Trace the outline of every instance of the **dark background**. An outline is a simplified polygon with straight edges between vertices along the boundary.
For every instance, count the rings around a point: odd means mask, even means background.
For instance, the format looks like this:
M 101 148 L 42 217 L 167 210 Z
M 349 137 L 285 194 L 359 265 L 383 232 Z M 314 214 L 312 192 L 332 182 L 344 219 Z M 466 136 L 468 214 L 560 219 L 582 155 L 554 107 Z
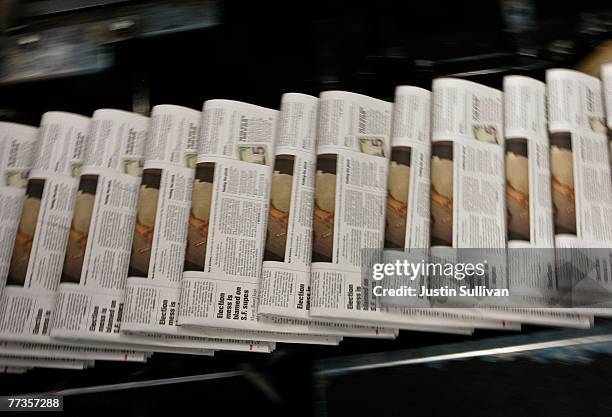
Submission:
M 612 8 L 607 1 L 548 2 L 531 0 L 497 1 L 492 0 L 403 2 L 318 1 L 257 2 L 229 1 L 185 1 L 33 0 L 28 1 L 0 0 L 14 5 L 6 11 L 4 49 L 0 49 L 0 72 L 4 61 L 5 76 L 0 78 L 0 108 L 21 112 L 35 121 L 46 110 L 66 110 L 88 115 L 101 106 L 133 110 L 135 100 L 144 99 L 150 104 L 171 103 L 200 109 L 205 99 L 227 97 L 278 109 L 281 93 L 294 91 L 317 95 L 321 90 L 344 89 L 392 100 L 395 85 L 408 84 L 429 88 L 433 77 L 458 75 L 499 88 L 506 73 L 523 73 L 542 79 L 546 68 L 557 66 L 574 66 L 602 40 L 609 38 L 612 21 Z M 80 76 L 76 70 L 60 75 L 62 56 L 54 69 L 38 77 L 7 78 L 7 72 L 19 73 L 25 65 L 12 65 L 15 56 L 28 58 L 29 67 L 43 66 L 45 56 L 58 42 L 57 37 L 74 47 L 79 62 L 86 63 L 95 55 L 97 67 Z M 124 16 L 136 22 L 132 28 L 111 33 L 105 24 Z M 40 34 L 40 42 L 22 45 L 24 36 Z M 92 8 L 77 8 L 81 4 L 112 3 Z M 193 17 L 193 8 L 202 12 L 202 18 Z

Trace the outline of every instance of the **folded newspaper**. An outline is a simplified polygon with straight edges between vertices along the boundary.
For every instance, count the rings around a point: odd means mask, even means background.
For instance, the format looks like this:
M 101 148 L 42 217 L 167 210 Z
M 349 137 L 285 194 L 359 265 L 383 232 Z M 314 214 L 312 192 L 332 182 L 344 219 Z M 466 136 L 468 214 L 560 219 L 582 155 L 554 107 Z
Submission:
M 555 325 L 570 327 L 590 327 L 593 318 L 570 311 L 557 310 L 559 295 L 555 270 L 553 211 L 550 174 L 550 156 L 546 119 L 546 84 L 531 78 L 519 76 L 506 76 L 504 80 L 504 112 L 506 191 L 506 209 L 508 241 L 508 287 L 510 295 L 506 300 L 509 308 L 490 309 L 486 311 L 487 316 L 536 324 Z M 530 308 L 520 311 L 521 306 Z
M 398 86 L 393 103 L 345 91 L 324 91 L 319 98 L 295 93 L 283 94 L 279 111 L 230 100 L 208 100 L 202 112 L 174 105 L 154 106 L 150 118 L 110 108 L 96 111 L 92 118 L 61 112 L 45 112 L 39 128 L 0 121 L 0 325 L 0 366 L 7 372 L 22 372 L 33 367 L 84 369 L 98 360 L 145 362 L 153 351 L 205 355 L 221 350 L 271 352 L 278 342 L 335 345 L 345 337 L 394 338 L 398 329 L 468 334 L 475 328 L 518 330 L 522 323 L 575 327 L 591 327 L 594 315 L 612 316 L 611 216 L 612 212 L 612 64 L 602 66 L 602 81 L 572 70 L 548 69 L 545 83 L 521 76 L 505 77 L 503 92 L 468 81 L 448 78 L 433 80 L 432 92 L 411 86 Z M 423 267 L 408 277 L 385 267 L 404 261 Z
M 546 72 L 546 81 L 548 89 L 548 113 L 549 117 L 551 177 L 557 272 L 562 307 L 571 307 L 576 311 L 601 315 L 612 315 L 612 269 L 610 253 L 612 245 L 612 185 L 607 132 L 604 119 L 602 84 L 600 80 L 579 72 L 565 69 L 551 69 Z
M 141 183 L 145 144 L 149 122 L 149 118 L 133 113 L 111 109 L 100 109 L 93 114 L 90 130 L 90 143 L 84 155 L 85 159 L 76 195 L 55 309 L 51 326 L 51 334 L 55 340 L 76 343 L 99 344 L 121 348 L 131 348 L 183 352 L 209 354 L 212 348 L 228 347 L 228 343 L 220 346 L 203 343 L 191 343 L 177 344 L 172 337 L 147 338 L 122 336 L 120 330 L 124 307 L 124 294 L 129 265 L 133 234 L 137 224 L 137 199 L 147 195 L 147 183 Z M 262 350 L 270 351 L 268 345 Z
M 38 128 L 14 123 L 0 122 L 0 210 L 1 214 L 0 219 L 0 295 L 4 289 L 10 266 L 12 249 L 17 232 L 26 191 L 28 173 L 32 166 L 33 160 L 38 139 Z
M 431 309 L 395 308 L 385 307 L 373 291 L 369 266 L 370 252 L 378 253 L 384 244 L 387 198 L 387 180 L 391 150 L 390 142 L 393 107 L 391 103 L 350 92 L 329 91 L 321 94 L 319 116 L 313 231 L 311 316 L 335 321 L 390 326 L 413 330 L 429 326 L 457 327 L 470 328 L 476 325 L 495 328 L 510 327 L 510 324 L 473 317 L 463 317 L 454 311 L 441 313 Z M 421 89 L 405 88 L 397 91 L 398 95 L 408 94 L 414 96 L 402 103 L 417 102 L 422 109 L 429 109 L 429 92 Z M 407 124 L 414 111 L 407 105 L 395 109 Z M 413 123 L 428 126 L 429 111 L 421 111 Z
M 248 339 L 304 343 L 337 344 L 341 337 L 330 335 L 311 334 L 305 325 L 299 329 L 272 322 L 263 323 L 258 320 L 259 287 L 264 251 L 279 111 L 248 104 L 226 100 L 209 100 L 204 105 L 191 211 L 193 218 L 188 235 L 180 305 L 179 325 L 207 336 L 238 335 Z M 240 330 L 239 334 L 228 329 Z
M 217 339 L 198 337 L 196 332 L 186 333 L 178 324 L 178 318 L 181 284 L 188 234 L 198 233 L 202 226 L 195 215 L 201 213 L 201 207 L 191 204 L 193 191 L 195 200 L 199 204 L 201 194 L 207 183 L 194 179 L 201 118 L 201 112 L 180 106 L 158 105 L 152 109 L 148 144 L 145 157 L 143 179 L 140 192 L 125 297 L 125 306 L 121 330 L 125 334 L 135 338 L 159 340 L 161 335 L 168 335 L 176 346 L 207 347 L 216 349 L 269 352 L 274 348 L 273 344 L 256 341 L 242 341 L 235 338 Z
M 29 342 L 44 343 L 44 351 L 52 355 L 72 357 L 83 355 L 95 360 L 98 352 L 103 358 L 112 355 L 129 358 L 142 356 L 142 352 L 130 350 L 118 350 L 72 347 L 62 343 L 52 342 L 49 336 L 50 323 L 67 232 L 66 224 L 73 208 L 74 193 L 81 165 L 83 150 L 86 144 L 89 119 L 82 116 L 56 112 L 48 112 L 42 118 L 40 132 L 32 127 L 8 123 L 0 123 L 1 147 L 8 149 L 2 167 L 5 180 L 0 189 L 7 215 L 2 217 L 3 238 L 0 242 L 2 246 L 3 271 L 1 276 L 3 281 L 8 277 L 6 289 L 0 301 L 0 340 L 10 340 L 21 356 L 38 356 L 41 350 L 33 345 L 17 342 Z M 28 170 L 33 167 L 28 177 Z
M 289 93 L 282 95 L 278 135 L 278 142 L 276 147 L 271 189 L 258 310 L 260 322 L 282 324 L 283 328 L 301 332 L 372 338 L 394 338 L 397 330 L 384 328 L 311 319 L 309 314 L 311 290 L 310 281 L 313 221 L 316 173 L 316 154 L 318 98 L 302 94 Z
M 43 115 L 40 127 L 40 140 L 36 157 L 28 179 L 22 213 L 14 243 L 6 287 L 2 297 L 2 309 L 5 313 L 0 319 L 0 338 L 7 340 L 18 340 L 36 342 L 48 341 L 57 288 L 59 284 L 78 183 L 88 138 L 89 118 L 73 114 L 57 112 L 48 112 Z

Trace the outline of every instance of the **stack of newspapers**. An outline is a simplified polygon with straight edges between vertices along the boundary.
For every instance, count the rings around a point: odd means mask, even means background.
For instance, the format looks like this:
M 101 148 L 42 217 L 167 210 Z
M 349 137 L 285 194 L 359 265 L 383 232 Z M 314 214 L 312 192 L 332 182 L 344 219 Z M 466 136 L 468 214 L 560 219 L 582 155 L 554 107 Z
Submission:
M 324 91 L 317 97 L 296 93 L 283 94 L 279 110 L 219 98 L 204 102 L 202 112 L 175 105 L 155 105 L 149 117 L 117 109 L 99 109 L 91 117 L 52 110 L 44 114 L 38 127 L 0 121 L 0 370 L 19 373 L 33 367 L 85 369 L 99 360 L 144 362 L 154 352 L 211 355 L 218 350 L 271 353 L 277 343 L 338 345 L 344 337 L 394 339 L 400 330 L 469 334 L 476 328 L 520 331 L 521 323 L 580 328 L 591 327 L 595 316 L 612 316 L 612 180 L 608 132 L 612 127 L 612 64 L 602 67 L 602 80 L 565 68 L 548 70 L 545 82 L 521 76 L 506 76 L 502 91 L 468 81 L 449 78 L 433 79 L 431 91 L 411 86 L 397 86 L 393 103 L 346 91 Z

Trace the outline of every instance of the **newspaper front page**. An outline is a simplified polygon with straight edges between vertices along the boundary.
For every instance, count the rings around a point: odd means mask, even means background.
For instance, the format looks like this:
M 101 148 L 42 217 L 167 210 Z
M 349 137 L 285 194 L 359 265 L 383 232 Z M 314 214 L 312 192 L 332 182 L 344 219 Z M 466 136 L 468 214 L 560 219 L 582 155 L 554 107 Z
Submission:
M 433 305 L 440 307 L 469 307 L 484 303 L 496 303 L 500 301 L 491 296 L 480 297 L 481 289 L 507 291 L 506 258 L 506 225 L 504 155 L 502 92 L 473 82 L 458 79 L 442 78 L 433 81 L 433 114 L 431 180 L 431 260 L 439 264 L 461 264 L 470 263 L 484 265 L 481 275 L 472 274 L 466 279 L 459 279 L 452 273 L 430 277 L 430 282 L 442 290 L 447 289 L 451 296 L 432 296 Z
M 287 93 L 282 97 L 272 182 L 258 309 L 260 322 L 280 324 L 297 332 L 307 332 L 358 337 L 393 338 L 396 334 L 395 330 L 376 327 L 359 326 L 352 324 L 330 323 L 309 319 L 310 301 L 310 274 L 312 243 L 312 232 L 316 159 L 316 138 L 318 107 L 318 98 L 298 93 Z
M 406 260 L 416 263 L 429 258 L 430 238 L 431 158 L 431 92 L 420 88 L 409 86 L 400 86 L 396 88 L 391 136 L 391 153 L 387 189 L 384 263 L 392 263 L 398 260 Z M 504 328 L 504 324 L 501 320 L 488 322 L 473 315 L 466 316 L 462 311 L 439 312 L 431 308 L 429 297 L 419 295 L 414 297 L 398 296 L 381 296 L 381 310 L 385 312 L 385 316 L 406 321 L 418 317 L 420 321 L 430 320 L 436 325 L 445 324 L 457 326 L 476 326 L 498 328 Z M 410 280 L 397 277 L 386 277 L 385 285 L 389 288 L 411 287 L 418 294 L 421 288 L 428 286 L 428 279 L 423 273 Z M 459 328 L 450 327 L 444 330 L 446 333 Z M 431 331 L 437 331 L 435 326 Z
M 145 157 L 143 178 L 137 212 L 125 297 L 125 306 L 121 332 L 132 339 L 145 340 L 149 338 L 159 341 L 159 335 L 173 336 L 176 346 L 189 347 L 205 346 L 216 349 L 269 352 L 274 346 L 264 342 L 190 337 L 178 337 L 185 334 L 178 324 L 178 318 L 181 284 L 188 233 L 196 233 L 199 224 L 191 209 L 191 199 L 200 130 L 201 112 L 183 107 L 171 105 L 158 105 L 153 108 Z M 196 198 L 202 186 L 196 182 Z
M 141 184 L 145 143 L 149 118 L 133 113 L 111 109 L 100 109 L 94 113 L 90 129 L 90 142 L 86 152 L 84 165 L 79 167 L 80 179 L 75 191 L 74 213 L 70 212 L 69 231 L 65 253 L 60 265 L 61 277 L 52 324 L 52 335 L 58 343 L 72 342 L 101 344 L 118 348 L 142 348 L 146 345 L 142 339 L 135 340 L 119 339 L 121 319 L 123 312 L 123 296 L 136 214 L 136 202 Z M 158 340 L 158 344 L 164 346 L 172 345 L 168 340 Z M 207 346 L 199 346 L 205 354 L 210 352 Z
M 393 251 L 404 249 L 403 259 L 409 258 L 412 262 L 427 259 L 427 248 L 431 247 L 430 260 L 439 263 L 443 260 L 439 251 L 450 252 L 451 260 L 457 260 L 452 248 L 471 248 L 490 247 L 503 250 L 505 243 L 501 238 L 498 243 L 485 242 L 477 243 L 477 236 L 488 232 L 489 224 L 477 225 L 483 207 L 467 207 L 463 210 L 453 206 L 453 174 L 459 171 L 456 178 L 462 178 L 478 196 L 468 193 L 469 187 L 464 187 L 465 196 L 457 199 L 466 205 L 481 197 L 483 192 L 490 194 L 488 208 L 494 211 L 489 220 L 496 217 L 498 222 L 503 221 L 503 199 L 500 194 L 503 180 L 503 160 L 497 158 L 487 161 L 491 154 L 504 152 L 499 143 L 487 150 L 489 144 L 481 146 L 480 141 L 490 141 L 489 133 L 501 131 L 501 94 L 473 83 L 449 79 L 434 80 L 432 99 L 427 91 L 410 87 L 401 87 L 396 93 L 396 105 L 393 129 L 393 150 L 388 187 L 387 224 L 385 245 L 387 257 L 392 256 Z M 478 311 L 466 309 L 428 309 L 418 310 L 405 308 L 398 311 L 445 317 L 444 321 L 464 321 L 475 327 L 496 328 L 511 330 L 519 329 L 520 325 L 503 318 L 486 318 Z M 436 297 L 422 296 L 422 288 L 436 288 L 438 277 L 421 274 L 410 283 L 402 282 L 417 292 L 421 291 L 418 297 L 395 297 L 383 300 L 413 307 L 434 306 L 446 307 Z M 429 118 L 414 121 L 413 109 L 419 102 L 432 101 L 433 128 L 431 144 L 420 138 L 429 137 Z M 462 220 L 463 229 L 461 245 L 453 244 L 453 230 L 461 230 L 452 226 L 455 217 Z M 398 213 L 403 209 L 401 192 L 406 194 L 408 202 L 408 219 L 405 232 Z M 452 152 L 453 146 L 462 149 L 464 158 L 461 164 L 453 165 Z M 506 266 L 502 251 L 494 255 L 501 270 Z M 409 163 L 411 178 L 403 183 L 400 179 L 405 177 L 401 172 L 408 172 Z M 440 193 L 442 188 L 447 197 Z M 403 243 L 401 233 L 405 233 Z
M 387 188 L 383 261 L 388 264 L 401 260 L 417 263 L 429 257 L 430 237 L 430 216 L 431 115 L 431 93 L 427 90 L 411 86 L 398 86 L 395 92 L 391 133 L 391 152 Z M 500 321 L 488 321 L 454 311 L 440 312 L 430 308 L 420 309 L 422 307 L 430 307 L 429 298 L 419 295 L 415 297 L 397 296 L 386 296 L 378 297 L 379 309 L 384 315 L 384 320 L 390 322 L 400 322 L 402 328 L 409 328 L 410 322 L 429 323 L 431 327 L 421 324 L 426 331 L 471 333 L 469 326 L 504 328 L 504 323 Z M 383 287 L 392 288 L 409 287 L 418 292 L 422 286 L 428 286 L 428 279 L 421 273 L 412 280 L 408 280 L 393 276 L 388 276 L 382 281 Z M 377 283 L 370 283 L 373 290 Z
M 14 341 L 13 346 L 19 347 L 20 356 L 37 355 L 41 350 L 17 341 L 44 342 L 44 350 L 50 355 L 87 354 L 92 359 L 98 350 L 91 348 L 72 347 L 62 343 L 52 343 L 49 334 L 50 321 L 65 243 L 66 223 L 72 215 L 74 194 L 86 144 L 89 118 L 66 113 L 48 112 L 43 117 L 40 130 L 31 127 L 8 123 L 0 123 L 2 134 L 2 157 L 3 185 L 0 190 L 3 200 L 3 213 L 10 214 L 2 217 L 2 260 L 6 259 L 7 270 L 3 274 L 4 279 L 8 276 L 7 289 L 0 302 L 1 339 Z M 144 353 L 131 350 L 122 351 L 106 349 L 99 352 L 103 358 L 112 355 L 134 357 Z M 27 173 L 34 162 L 34 166 L 29 178 Z
M 408 86 L 400 86 L 396 88 L 391 139 L 391 153 L 387 188 L 385 238 L 383 259 L 386 264 L 399 260 L 407 260 L 413 262 L 418 262 L 429 257 L 430 237 L 430 201 L 431 129 L 430 125 L 431 103 L 431 94 L 429 90 Z M 386 296 L 381 298 L 382 305 L 410 307 L 430 307 L 429 299 L 420 295 L 413 297 L 398 296 L 394 297 Z M 419 293 L 422 286 L 427 286 L 427 279 L 422 273 L 412 279 L 405 279 L 389 275 L 383 283 L 390 288 L 398 288 L 402 285 L 410 287 Z
M 186 252 L 180 304 L 179 325 L 186 327 L 203 327 L 202 334 L 214 337 L 223 334 L 243 334 L 243 339 L 256 337 L 256 332 L 262 332 L 258 339 L 276 337 L 278 341 L 336 343 L 340 340 L 334 337 L 292 333 L 290 329 L 284 331 L 283 326 L 273 323 L 259 323 L 257 314 L 260 278 L 263 260 L 278 117 L 278 111 L 244 103 L 226 100 L 209 100 L 204 104 L 201 132 L 193 191 L 191 213 Z M 224 329 L 237 329 L 254 333 L 234 333 Z
M 609 251 L 612 246 L 612 187 L 608 141 L 604 117 L 602 86 L 598 79 L 576 71 L 563 69 L 550 69 L 546 74 L 548 93 L 552 198 L 554 217 L 555 245 L 557 249 L 557 270 L 563 267 L 559 280 L 564 290 L 562 303 L 574 307 L 603 307 L 598 310 L 585 310 L 591 313 L 610 315 L 612 304 L 609 300 L 612 292 L 612 270 Z
M 191 201 L 191 187 L 193 182 L 201 113 L 197 111 L 176 106 L 154 106 L 151 114 L 150 139 L 146 151 L 143 179 L 138 205 L 134 236 L 130 258 L 129 275 L 126 287 L 126 300 L 122 331 L 176 334 L 178 318 L 178 308 Z
M 375 320 L 380 317 L 375 307 L 371 309 L 369 292 L 363 289 L 361 272 L 362 262 L 362 250 L 369 248 L 382 248 L 384 240 L 386 191 L 393 105 L 384 101 L 349 92 L 329 91 L 321 93 L 319 107 L 317 153 L 313 226 L 311 285 L 311 316 L 341 321 Z
M 257 301 L 267 215 L 278 115 L 278 111 L 247 104 L 222 100 L 210 100 L 205 103 L 203 112 L 202 133 L 195 177 L 192 211 L 202 226 L 189 232 L 180 306 L 179 324 L 244 328 L 257 320 Z
M 148 118 L 136 114 L 114 109 L 99 109 L 93 115 L 90 134 L 91 138 L 77 191 L 74 214 L 71 219 L 69 236 L 66 253 L 62 263 L 62 271 L 51 333 L 53 337 L 64 339 L 110 341 L 118 338 L 123 308 L 123 294 L 129 259 L 136 204 L 141 179 L 145 140 L 147 132 Z
M 318 98 L 301 94 L 284 94 L 281 101 L 278 141 L 276 146 L 264 256 L 261 279 L 259 306 L 259 314 L 307 319 L 310 301 L 310 274 L 313 206 L 316 157 L 315 151 L 318 102 Z
M 454 320 L 452 312 L 443 316 L 434 311 L 407 308 L 383 309 L 369 287 L 363 285 L 361 256 L 364 249 L 382 249 L 384 244 L 385 214 L 387 199 L 387 177 L 389 166 L 391 123 L 393 108 L 392 103 L 349 92 L 329 91 L 321 94 L 319 116 L 313 231 L 311 315 L 336 321 L 375 324 L 417 330 L 419 326 L 472 327 L 470 320 Z
M 0 295 L 3 291 L 10 266 L 11 257 L 26 191 L 28 173 L 32 165 L 38 140 L 38 129 L 34 127 L 15 123 L 0 122 L 0 213 L 3 213 L 0 217 Z
M 0 301 L 0 339 L 39 342 L 48 341 L 56 291 L 59 283 L 78 181 L 82 166 L 84 150 L 87 145 L 89 118 L 73 114 L 57 112 L 48 112 L 43 115 L 40 127 L 40 138 L 37 155 L 26 186 L 25 198 L 13 247 L 6 286 Z
M 401 86 L 396 89 L 392 130 L 392 137 L 389 174 L 387 185 L 387 197 L 385 243 L 385 248 L 403 249 L 408 248 L 430 248 L 430 213 L 429 202 L 431 143 L 430 129 L 431 94 L 428 90 L 407 86 Z
M 507 223 L 508 239 L 508 278 L 510 293 L 509 304 L 511 308 L 486 312 L 488 316 L 516 320 L 528 323 L 577 327 L 589 327 L 592 319 L 567 311 L 551 311 L 551 307 L 557 307 L 558 291 L 555 270 L 553 216 L 550 170 L 550 159 L 546 118 L 546 84 L 531 78 L 520 76 L 506 76 L 504 80 L 504 112 Z M 514 307 L 530 307 L 522 311 Z M 549 307 L 543 311 L 534 307 Z

